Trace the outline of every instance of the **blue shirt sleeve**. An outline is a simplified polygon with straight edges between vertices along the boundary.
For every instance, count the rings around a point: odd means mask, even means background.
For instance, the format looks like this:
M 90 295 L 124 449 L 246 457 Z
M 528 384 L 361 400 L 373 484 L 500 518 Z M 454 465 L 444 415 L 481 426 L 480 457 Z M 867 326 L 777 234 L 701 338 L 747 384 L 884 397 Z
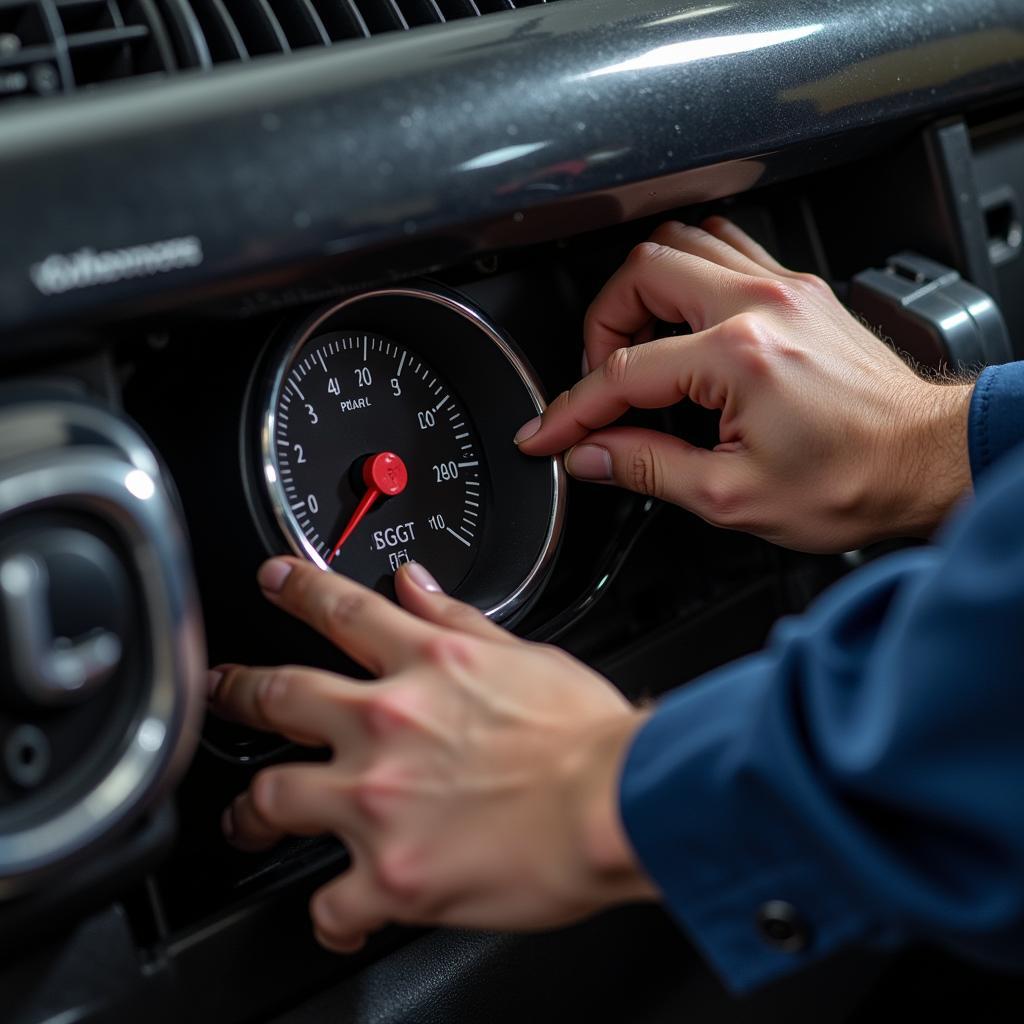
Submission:
M 906 551 L 871 565 L 833 587 L 806 615 L 780 623 L 766 651 L 724 668 L 667 697 L 639 732 L 628 754 L 619 789 L 622 817 L 632 845 L 671 910 L 733 991 L 749 990 L 849 944 L 895 943 L 910 936 L 938 941 L 985 960 L 1024 966 L 1024 449 L 987 472 L 975 502 L 967 506 L 935 547 Z M 995 443 L 980 455 L 987 463 L 997 459 Z M 1003 380 L 990 385 L 1001 396 Z
M 969 416 L 968 447 L 973 479 L 977 482 L 994 463 L 1024 440 L 1024 361 L 987 367 L 979 376 L 972 397 Z

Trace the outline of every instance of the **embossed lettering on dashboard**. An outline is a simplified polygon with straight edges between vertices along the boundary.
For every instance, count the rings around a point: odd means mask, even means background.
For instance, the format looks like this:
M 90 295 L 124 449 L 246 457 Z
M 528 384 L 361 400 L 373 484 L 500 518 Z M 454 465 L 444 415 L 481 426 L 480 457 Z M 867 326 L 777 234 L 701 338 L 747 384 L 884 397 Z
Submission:
M 174 270 L 197 266 L 204 262 L 201 241 L 195 235 L 177 238 L 123 248 L 101 251 L 90 248 L 83 248 L 68 254 L 52 254 L 30 267 L 30 278 L 39 292 L 45 295 L 62 294 L 69 291 L 141 277 L 148 277 Z

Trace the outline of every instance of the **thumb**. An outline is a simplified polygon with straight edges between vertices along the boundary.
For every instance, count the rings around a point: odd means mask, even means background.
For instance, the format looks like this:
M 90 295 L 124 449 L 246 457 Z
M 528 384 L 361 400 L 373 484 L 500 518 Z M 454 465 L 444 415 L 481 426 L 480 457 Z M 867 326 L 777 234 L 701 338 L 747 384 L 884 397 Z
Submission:
M 668 501 L 694 513 L 715 525 L 741 529 L 752 502 L 747 497 L 750 490 L 746 485 L 747 470 L 744 453 L 740 451 L 711 451 L 693 446 L 679 438 L 656 431 L 622 426 L 589 434 L 565 455 L 565 467 L 569 474 L 579 480 L 615 484 L 625 489 Z

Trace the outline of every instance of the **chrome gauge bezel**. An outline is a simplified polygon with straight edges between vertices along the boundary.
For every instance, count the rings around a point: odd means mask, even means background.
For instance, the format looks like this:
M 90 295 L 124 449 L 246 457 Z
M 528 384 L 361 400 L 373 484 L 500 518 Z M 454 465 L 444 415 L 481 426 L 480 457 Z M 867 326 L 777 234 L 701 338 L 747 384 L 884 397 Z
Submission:
M 463 319 L 500 352 L 514 372 L 537 415 L 547 407 L 537 377 L 504 332 L 468 300 L 457 293 L 436 286 L 426 287 L 403 286 L 376 289 L 352 295 L 312 314 L 285 343 L 271 339 L 273 367 L 258 404 L 257 486 L 267 501 L 277 531 L 293 553 L 330 572 L 326 562 L 305 535 L 283 492 L 277 455 L 276 413 L 290 368 L 301 350 L 326 324 L 368 302 L 393 299 L 429 302 Z M 480 610 L 492 620 L 507 622 L 525 610 L 542 588 L 555 557 L 564 524 L 566 481 L 560 457 L 550 457 L 551 498 L 544 539 L 532 566 L 501 599 Z M 247 481 L 247 489 L 258 525 L 263 523 Z M 274 551 L 280 546 L 263 530 L 267 549 Z M 246 441 L 243 427 L 243 463 L 247 462 L 245 453 Z

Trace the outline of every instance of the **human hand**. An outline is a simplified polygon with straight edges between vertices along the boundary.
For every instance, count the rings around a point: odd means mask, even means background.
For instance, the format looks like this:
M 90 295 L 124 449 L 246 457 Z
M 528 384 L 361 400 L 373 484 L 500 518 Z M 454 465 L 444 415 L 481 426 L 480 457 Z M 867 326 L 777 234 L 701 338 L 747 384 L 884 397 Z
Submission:
M 585 367 L 592 371 L 521 429 L 515 440 L 526 454 L 546 455 L 567 449 L 566 468 L 576 478 L 610 483 L 677 503 L 716 525 L 750 532 L 785 546 L 810 551 L 842 551 L 888 537 L 929 535 L 971 485 L 967 452 L 967 414 L 973 385 L 937 383 L 921 378 L 886 345 L 851 316 L 821 279 L 788 271 L 730 221 L 712 217 L 702 229 L 669 222 L 635 250 L 594 301 L 585 320 Z M 685 398 L 721 413 L 720 444 L 711 452 L 654 430 L 608 426 L 630 408 L 664 408 Z M 693 335 L 648 341 L 654 319 L 690 324 Z
M 250 851 L 271 846 L 286 834 L 333 834 L 345 841 L 354 859 L 350 870 L 314 894 L 310 909 L 320 943 L 339 952 L 357 950 L 369 932 L 392 922 L 504 929 L 532 929 L 565 924 L 616 903 L 655 897 L 627 842 L 618 814 L 618 777 L 629 741 L 643 719 L 610 684 L 561 650 L 520 641 L 471 607 L 445 596 L 421 566 L 402 566 L 395 585 L 406 611 L 361 585 L 293 558 L 276 558 L 262 566 L 258 579 L 267 599 L 318 630 L 379 678 L 377 683 L 361 683 L 311 668 L 222 666 L 211 673 L 211 705 L 222 715 L 253 727 L 282 733 L 297 742 L 331 748 L 328 763 L 279 765 L 261 771 L 225 813 L 222 827 L 233 844 Z

